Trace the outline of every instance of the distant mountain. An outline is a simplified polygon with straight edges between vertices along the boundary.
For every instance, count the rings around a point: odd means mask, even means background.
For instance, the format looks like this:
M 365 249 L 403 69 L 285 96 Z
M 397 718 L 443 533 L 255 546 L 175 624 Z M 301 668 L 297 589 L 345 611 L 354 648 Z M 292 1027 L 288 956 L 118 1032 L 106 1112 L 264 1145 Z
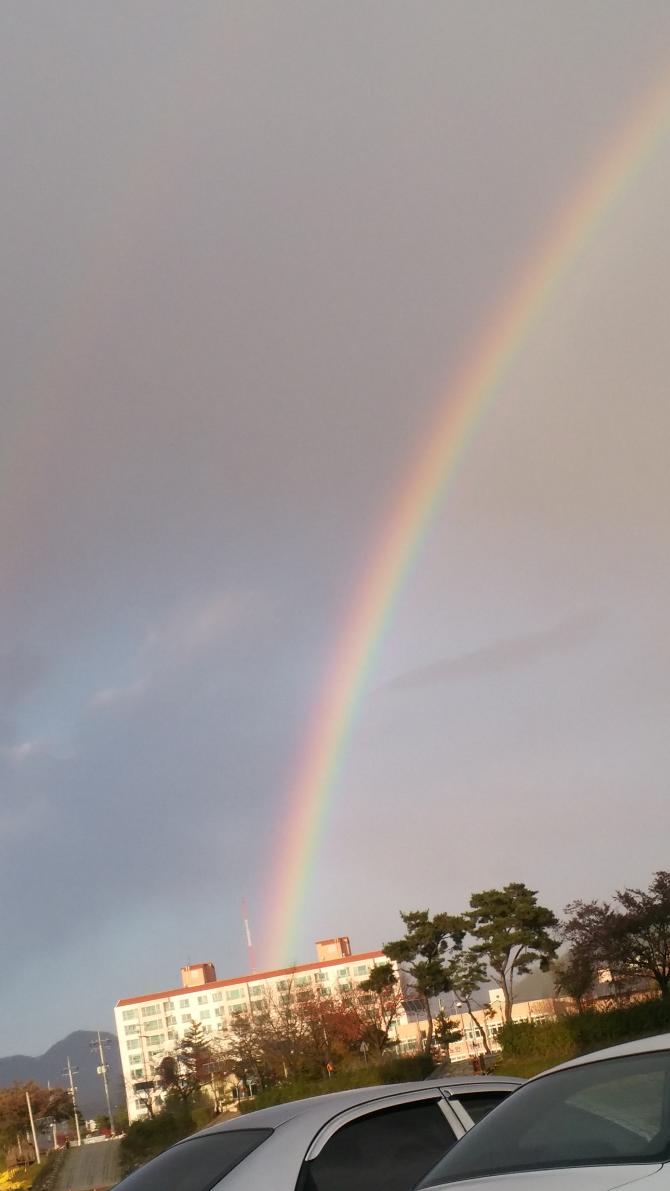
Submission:
M 106 1113 L 103 1082 L 96 1069 L 99 1064 L 98 1052 L 90 1050 L 90 1043 L 97 1040 L 96 1032 L 80 1030 L 72 1033 L 54 1045 L 42 1055 L 35 1057 L 23 1055 L 16 1055 L 0 1058 L 0 1087 L 6 1087 L 15 1082 L 26 1082 L 31 1080 L 42 1086 L 67 1086 L 67 1076 L 63 1076 L 69 1056 L 72 1067 L 79 1069 L 74 1079 L 77 1090 L 77 1102 L 86 1119 Z M 101 1038 L 111 1040 L 105 1048 L 106 1060 L 110 1068 L 108 1078 L 112 1110 L 126 1103 L 122 1087 L 120 1053 L 116 1036 L 101 1031 Z

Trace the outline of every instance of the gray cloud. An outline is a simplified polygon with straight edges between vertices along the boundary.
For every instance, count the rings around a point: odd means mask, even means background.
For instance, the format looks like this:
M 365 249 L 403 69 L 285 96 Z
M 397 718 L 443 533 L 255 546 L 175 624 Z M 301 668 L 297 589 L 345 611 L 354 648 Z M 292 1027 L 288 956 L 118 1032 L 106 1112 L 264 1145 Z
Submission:
M 468 652 L 413 669 L 397 676 L 383 685 L 382 690 L 401 691 L 417 690 L 460 680 L 475 679 L 531 664 L 551 655 L 559 655 L 587 644 L 603 623 L 603 613 L 593 610 L 565 620 L 552 627 L 495 641 Z
M 200 952 L 230 973 L 246 963 L 238 900 L 247 893 L 260 960 L 290 785 L 363 570 L 388 520 L 390 501 L 447 385 L 536 241 L 660 69 L 670 33 L 668 0 L 563 0 L 358 2 L 117 0 L 106 5 L 67 0 L 57 5 L 0 4 L 0 152 L 10 165 L 0 198 L 2 400 L 0 418 L 0 904 L 11 969 L 3 970 L 5 1047 L 38 1050 L 75 1025 L 107 1026 L 115 997 L 174 979 L 181 961 Z M 627 853 L 646 859 L 668 834 L 646 826 L 666 803 L 669 570 L 667 441 L 670 436 L 667 225 L 670 165 L 662 143 L 602 224 L 535 329 L 469 447 L 384 640 L 380 668 L 427 697 L 374 699 L 354 729 L 331 806 L 338 820 L 309 898 L 298 950 L 308 955 L 312 938 L 345 932 L 364 947 L 396 932 L 396 905 L 444 903 L 444 842 L 452 822 L 450 796 L 473 793 L 513 878 L 529 858 L 502 812 L 509 790 L 520 791 L 515 820 L 538 823 L 569 796 L 590 803 L 589 880 L 643 883 L 645 872 L 616 872 L 616 842 L 594 863 L 598 811 L 636 789 L 635 816 L 624 817 Z M 448 895 L 458 900 L 495 862 L 475 841 Z M 384 795 L 384 896 L 366 897 L 375 873 L 368 846 Z M 409 804 L 435 828 L 413 860 L 403 829 Z M 557 854 L 540 860 L 558 907 L 574 895 Z M 432 685 L 461 682 L 448 716 Z M 595 615 L 562 619 L 568 608 L 607 608 L 607 633 Z M 489 675 L 509 676 L 504 707 Z M 459 657 L 453 642 L 489 642 Z M 540 616 L 553 628 L 527 635 Z
M 14 708 L 21 699 L 35 689 L 44 679 L 49 668 L 45 658 L 33 652 L 16 648 L 0 654 L 0 707 L 7 709 Z

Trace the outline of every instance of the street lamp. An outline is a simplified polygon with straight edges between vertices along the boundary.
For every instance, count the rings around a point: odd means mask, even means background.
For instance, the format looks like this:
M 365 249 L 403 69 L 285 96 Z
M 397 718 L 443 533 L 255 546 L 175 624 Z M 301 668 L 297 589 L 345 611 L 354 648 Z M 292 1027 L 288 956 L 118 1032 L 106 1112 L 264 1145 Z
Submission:
M 455 1001 L 455 1007 L 459 1012 L 461 1024 L 462 1039 L 465 1045 L 466 1054 L 469 1058 L 470 1053 L 470 1049 L 465 1031 L 463 1008 L 463 1002 L 459 1001 Z

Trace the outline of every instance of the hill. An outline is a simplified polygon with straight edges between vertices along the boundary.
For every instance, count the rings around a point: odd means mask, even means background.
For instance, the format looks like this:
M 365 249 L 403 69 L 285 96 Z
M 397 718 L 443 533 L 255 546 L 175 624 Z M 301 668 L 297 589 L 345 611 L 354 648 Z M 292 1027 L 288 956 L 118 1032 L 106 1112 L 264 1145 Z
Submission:
M 106 1112 L 103 1082 L 96 1070 L 99 1062 L 98 1054 L 90 1049 L 90 1043 L 96 1041 L 96 1032 L 80 1030 L 72 1033 L 52 1046 L 41 1056 L 14 1055 L 0 1058 L 0 1087 L 6 1087 L 15 1082 L 26 1082 L 32 1080 L 42 1086 L 67 1086 L 67 1077 L 63 1075 L 69 1057 L 72 1067 L 79 1069 L 75 1077 L 78 1104 L 86 1119 Z M 125 1102 L 121 1081 L 121 1067 L 118 1043 L 115 1035 L 101 1032 L 101 1038 L 111 1040 L 105 1049 L 107 1062 L 110 1068 L 108 1079 L 113 1110 Z

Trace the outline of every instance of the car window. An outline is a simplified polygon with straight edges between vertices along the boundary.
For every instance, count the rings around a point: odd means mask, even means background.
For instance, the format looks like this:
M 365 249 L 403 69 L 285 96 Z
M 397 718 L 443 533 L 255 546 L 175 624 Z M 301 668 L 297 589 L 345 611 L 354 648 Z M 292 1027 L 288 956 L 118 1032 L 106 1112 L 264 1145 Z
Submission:
M 560 1071 L 522 1087 L 466 1137 L 452 1153 L 447 1155 L 421 1184 L 426 1187 L 487 1174 L 567 1166 L 610 1164 L 622 1162 L 656 1162 L 670 1153 L 670 1055 L 668 1051 L 589 1063 Z
M 643 1139 L 651 1142 L 661 1127 L 663 1114 L 665 1079 L 665 1073 L 659 1069 L 644 1073 L 632 1074 L 613 1085 L 609 1082 L 586 1088 L 571 1099 L 572 1104 L 597 1118 L 621 1125 Z
M 454 1144 L 456 1138 L 437 1102 L 433 1101 L 399 1105 L 366 1115 L 343 1126 L 326 1144 L 318 1156 L 304 1165 L 298 1185 L 299 1191 L 407 1191 L 416 1184 L 446 1150 Z
M 116 1191 L 208 1191 L 273 1133 L 271 1129 L 246 1129 L 225 1131 L 196 1137 L 170 1149 L 128 1176 L 117 1185 Z
M 496 1091 L 498 1092 L 474 1093 L 469 1094 L 463 1093 L 455 1097 L 463 1106 L 475 1125 L 510 1095 L 509 1091 Z

